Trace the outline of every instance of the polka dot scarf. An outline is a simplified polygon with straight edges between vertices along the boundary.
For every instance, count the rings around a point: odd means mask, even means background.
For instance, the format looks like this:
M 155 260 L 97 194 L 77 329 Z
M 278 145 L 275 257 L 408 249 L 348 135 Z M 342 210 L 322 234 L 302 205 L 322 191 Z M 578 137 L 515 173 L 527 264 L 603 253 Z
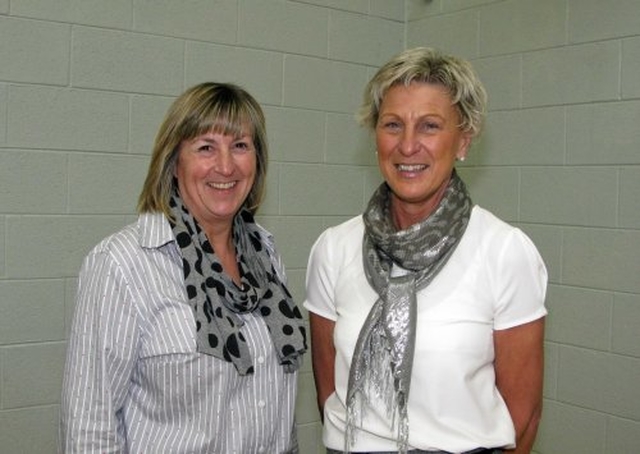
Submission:
M 183 258 L 183 269 L 187 295 L 195 315 L 197 334 L 197 351 L 233 363 L 240 375 L 252 374 L 254 370 L 253 363 L 246 340 L 240 330 L 243 322 L 236 314 L 254 312 L 263 317 L 268 328 L 281 365 L 289 372 L 297 371 L 302 362 L 302 355 L 306 349 L 306 332 L 301 313 L 285 285 L 278 276 L 271 258 L 262 240 L 261 233 L 250 212 L 243 208 L 234 218 L 233 236 L 241 278 L 240 287 L 226 274 L 205 234 L 183 203 L 175 188 L 169 204 L 175 221 L 170 223 Z

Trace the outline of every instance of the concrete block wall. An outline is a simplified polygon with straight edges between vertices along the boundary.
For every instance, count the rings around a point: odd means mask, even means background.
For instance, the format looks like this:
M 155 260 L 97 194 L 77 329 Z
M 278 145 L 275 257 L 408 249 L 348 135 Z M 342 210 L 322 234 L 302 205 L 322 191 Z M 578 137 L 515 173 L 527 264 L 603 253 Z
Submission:
M 286 262 L 294 294 L 300 302 L 304 296 L 304 273 L 310 245 L 325 226 L 359 213 L 378 179 L 371 141 L 353 120 L 364 86 L 373 69 L 405 46 L 405 2 L 380 0 L 166 0 L 161 2 L 148 0 L 0 0 L 0 454 L 49 454 L 57 451 L 57 428 L 60 388 L 69 326 L 74 304 L 77 275 L 82 258 L 100 239 L 135 219 L 135 205 L 147 167 L 154 135 L 171 100 L 189 86 L 206 80 L 229 81 L 244 85 L 265 107 L 271 151 L 267 198 L 260 212 L 260 221 L 274 232 Z M 299 436 L 302 454 L 320 452 L 320 427 L 309 360 L 301 375 L 298 408 Z
M 487 130 L 461 171 L 477 202 L 528 231 L 541 250 L 550 272 L 544 419 L 536 449 L 537 453 L 636 453 L 640 444 L 640 258 L 640 135 L 637 128 L 640 103 L 640 9 L 635 0 L 282 0 L 109 0 L 0 0 L 0 453 L 56 453 L 57 421 L 61 375 L 79 265 L 83 256 L 101 238 L 135 219 L 134 206 L 147 166 L 153 136 L 170 101 L 187 87 L 205 80 L 232 81 L 243 85 L 257 97 L 266 110 L 271 153 L 267 196 L 259 220 L 274 232 L 287 264 L 293 292 L 300 301 L 304 295 L 304 273 L 309 247 L 323 228 L 360 212 L 379 179 L 370 138 L 352 121 L 365 82 L 379 64 L 404 47 L 428 44 L 472 59 L 488 89 L 490 108 Z M 321 452 L 313 382 L 308 362 L 301 376 L 298 415 L 302 454 Z
M 630 454 L 640 452 L 640 177 L 640 4 L 633 0 L 431 0 L 407 0 L 407 47 L 428 44 L 471 59 L 488 89 L 490 101 L 486 131 L 461 170 L 477 202 L 524 229 L 535 240 L 549 268 L 549 278 L 544 415 L 535 451 L 540 454 Z

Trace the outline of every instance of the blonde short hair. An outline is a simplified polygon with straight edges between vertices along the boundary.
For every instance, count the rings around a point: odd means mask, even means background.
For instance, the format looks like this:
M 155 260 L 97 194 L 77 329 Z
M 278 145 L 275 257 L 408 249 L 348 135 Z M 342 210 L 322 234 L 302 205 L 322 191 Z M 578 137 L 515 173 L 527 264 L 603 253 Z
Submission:
M 192 139 L 209 131 L 230 135 L 240 135 L 247 132 L 251 135 L 256 152 L 257 162 L 256 176 L 252 187 L 243 206 L 253 213 L 258 209 L 264 195 L 268 156 L 268 151 L 264 113 L 256 100 L 247 92 L 236 84 L 207 82 L 192 87 L 179 96 L 169 108 L 156 136 L 150 164 L 137 207 L 139 213 L 150 212 L 161 212 L 171 219 L 169 204 L 178 152 L 182 141 Z M 246 131 L 247 125 L 251 130 Z
M 443 54 L 435 49 L 423 47 L 419 47 L 403 51 L 395 56 L 378 70 L 366 86 L 359 114 L 359 121 L 363 125 L 375 130 L 378 121 L 380 105 L 387 91 L 391 86 L 402 84 L 407 86 L 414 82 L 435 84 L 443 86 L 448 92 L 451 97 L 453 104 L 459 112 L 461 120 L 460 129 L 466 132 L 470 132 L 472 137 L 478 136 L 481 130 L 486 108 L 487 96 L 482 84 L 468 61 L 452 56 Z

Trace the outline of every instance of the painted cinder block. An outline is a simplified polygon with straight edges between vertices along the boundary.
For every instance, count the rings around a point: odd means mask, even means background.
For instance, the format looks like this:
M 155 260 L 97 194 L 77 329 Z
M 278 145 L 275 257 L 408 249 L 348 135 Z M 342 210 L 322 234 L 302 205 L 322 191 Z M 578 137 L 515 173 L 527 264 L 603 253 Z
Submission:
M 339 60 L 378 66 L 382 65 L 392 56 L 403 49 L 404 39 L 404 27 L 403 23 L 386 19 L 339 11 L 331 11 L 330 18 L 329 58 Z
M 261 104 L 281 106 L 282 102 L 283 55 L 277 52 L 239 47 L 224 46 L 199 42 L 186 42 L 185 77 L 187 87 L 206 81 L 231 82 L 241 86 L 251 93 Z
M 0 344 L 10 344 L 61 340 L 65 340 L 64 279 L 47 279 L 45 280 L 0 280 Z
M 320 57 L 327 57 L 329 21 L 329 14 L 327 9 L 301 3 L 287 2 L 279 0 L 266 2 L 246 1 L 239 1 L 238 36 L 238 44 L 242 46 L 263 49 Z
M 0 59 L 3 63 L 0 67 L 0 80 L 24 83 L 36 83 L 52 85 L 67 85 L 69 81 L 69 63 L 70 59 L 69 42 L 72 28 L 66 24 L 30 20 L 0 16 Z
M 16 148 L 37 148 L 51 150 L 64 150 L 126 152 L 129 126 L 129 103 L 127 97 L 122 94 L 31 85 L 11 85 L 8 90 L 7 115 L 7 145 Z
M 233 0 L 210 1 L 204 0 L 191 0 L 186 2 L 181 0 L 145 1 L 136 0 L 132 2 L 135 20 L 133 28 L 136 31 L 162 36 L 168 36 L 200 41 L 232 44 L 236 42 L 238 18 L 237 1 Z
M 77 87 L 150 94 L 177 95 L 183 90 L 184 60 L 184 43 L 177 39 L 131 32 L 81 27 L 76 27 L 73 32 L 72 47 L 72 86 Z
M 67 170 L 67 157 L 66 153 L 48 151 L 48 152 L 13 150 L 1 150 L 0 155 L 0 206 L 5 213 L 44 213 L 61 214 L 66 212 L 67 186 L 68 175 Z

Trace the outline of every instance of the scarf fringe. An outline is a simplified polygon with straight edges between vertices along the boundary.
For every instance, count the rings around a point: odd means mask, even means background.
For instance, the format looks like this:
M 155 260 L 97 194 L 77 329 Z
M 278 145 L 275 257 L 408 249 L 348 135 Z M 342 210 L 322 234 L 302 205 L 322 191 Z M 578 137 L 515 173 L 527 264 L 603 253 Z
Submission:
M 373 407 L 376 401 L 382 403 L 387 417 L 392 428 L 397 427 L 397 438 L 398 450 L 399 454 L 405 454 L 408 449 L 408 440 L 409 430 L 408 419 L 400 414 L 401 408 L 397 403 L 394 371 L 389 340 L 383 333 L 369 337 L 369 346 L 364 350 L 361 360 L 366 362 L 368 366 L 364 369 L 363 382 L 363 389 L 356 390 L 351 397 L 351 401 L 347 407 L 347 418 L 345 442 L 345 454 L 350 453 L 350 448 L 356 443 L 358 429 L 361 425 L 368 408 Z
M 390 189 L 384 182 L 373 195 L 363 215 L 365 230 L 363 241 L 363 262 L 365 274 L 369 283 L 379 296 L 364 322 L 357 340 L 349 373 L 345 443 L 347 452 L 355 444 L 357 428 L 362 426 L 365 412 L 372 400 L 383 403 L 392 428 L 397 428 L 398 435 L 397 442 L 399 453 L 407 452 L 409 435 L 408 402 L 414 353 L 417 313 L 416 292 L 426 287 L 446 264 L 463 235 L 471 215 L 472 203 L 464 184 L 455 171 L 437 208 L 427 219 L 404 230 L 397 230 L 390 215 Z M 396 264 L 409 272 L 405 277 L 392 277 L 391 271 Z

